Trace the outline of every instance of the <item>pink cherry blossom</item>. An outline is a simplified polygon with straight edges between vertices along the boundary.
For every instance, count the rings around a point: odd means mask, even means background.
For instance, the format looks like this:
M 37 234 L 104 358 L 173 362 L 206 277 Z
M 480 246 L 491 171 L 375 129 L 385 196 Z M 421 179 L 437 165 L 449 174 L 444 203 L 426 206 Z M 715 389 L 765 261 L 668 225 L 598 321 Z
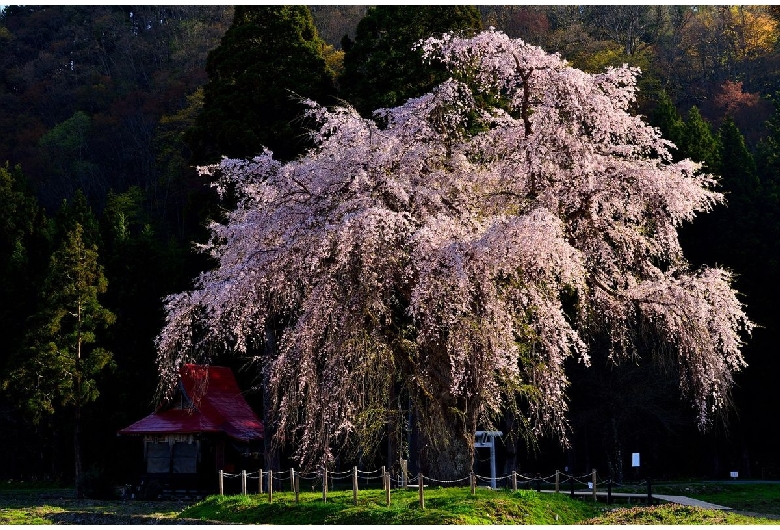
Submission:
M 450 441 L 434 439 L 444 427 L 463 440 L 507 409 L 517 406 L 532 433 L 552 432 L 565 441 L 567 433 L 566 360 L 573 356 L 588 364 L 591 338 L 607 335 L 614 363 L 635 354 L 637 344 L 651 336 L 658 354 L 679 363 L 682 389 L 695 405 L 702 426 L 727 403 L 735 372 L 746 366 L 740 351 L 753 326 L 732 287 L 729 272 L 717 268 L 691 271 L 679 245 L 676 228 L 723 201 L 715 178 L 690 161 L 673 163 L 661 134 L 631 112 L 639 70 L 623 66 L 594 76 L 572 68 L 559 57 L 493 30 L 467 40 L 450 34 L 420 43 L 427 60 L 442 62 L 453 77 L 428 94 L 395 108 L 376 111 L 377 121 L 362 119 L 351 107 L 327 108 L 307 102 L 320 127 L 311 133 L 317 146 L 299 160 L 280 165 L 268 151 L 251 160 L 227 160 L 202 170 L 217 177 L 217 190 L 235 189 L 239 204 L 223 224 L 213 223 L 211 242 L 202 246 L 219 264 L 196 279 L 194 289 L 166 298 L 167 321 L 157 340 L 164 389 L 182 362 L 207 359 L 214 350 L 256 355 L 269 387 L 277 442 L 291 445 L 303 463 L 327 463 L 346 442 L 368 443 L 375 415 L 385 425 L 397 406 L 389 397 L 405 392 L 428 439 L 444 447 Z M 446 417 L 457 418 L 451 426 L 432 425 Z M 270 329 L 276 346 L 264 350 Z

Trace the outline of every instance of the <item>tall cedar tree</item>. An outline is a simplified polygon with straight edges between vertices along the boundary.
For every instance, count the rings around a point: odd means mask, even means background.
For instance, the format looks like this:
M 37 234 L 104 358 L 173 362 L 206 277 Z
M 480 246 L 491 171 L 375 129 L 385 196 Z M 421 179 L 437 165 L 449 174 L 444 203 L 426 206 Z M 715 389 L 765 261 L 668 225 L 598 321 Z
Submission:
M 421 96 L 446 79 L 450 75 L 443 66 L 423 63 L 421 50 L 413 49 L 421 39 L 451 31 L 469 36 L 482 29 L 480 12 L 473 6 L 401 6 L 387 5 L 371 7 L 358 25 L 354 42 L 345 36 L 341 43 L 344 50 L 344 74 L 340 80 L 340 87 L 344 98 L 364 116 L 369 116 L 375 109 L 399 106 L 409 98 Z
M 756 166 L 753 156 L 747 148 L 744 137 L 732 118 L 728 117 L 719 128 L 719 163 L 718 172 L 722 177 L 722 184 L 725 192 L 731 192 L 736 197 L 743 201 L 749 201 L 753 199 L 759 188 L 759 181 L 756 170 Z
M 718 166 L 718 139 L 713 133 L 710 125 L 702 116 L 698 108 L 694 106 L 689 110 L 687 118 L 684 125 L 679 147 L 681 158 L 689 158 L 694 161 L 702 163 L 705 169 L 709 171 L 717 170 Z
M 233 157 L 251 157 L 261 153 L 264 147 L 269 148 L 280 160 L 290 160 L 302 153 L 310 145 L 301 119 L 304 109 L 298 99 L 302 97 L 325 103 L 335 93 L 332 76 L 323 57 L 324 42 L 319 37 L 307 6 L 272 6 L 237 6 L 232 24 L 222 39 L 220 46 L 209 53 L 206 67 L 209 80 L 204 89 L 204 107 L 188 137 L 195 163 L 213 162 L 223 155 Z
M 70 407 L 73 413 L 74 456 L 77 493 L 81 496 L 83 475 L 81 429 L 82 407 L 98 398 L 96 375 L 113 362 L 111 353 L 96 344 L 98 330 L 112 324 L 115 319 L 115 315 L 101 305 L 97 297 L 107 291 L 107 282 L 98 260 L 97 248 L 86 243 L 82 225 L 76 222 L 73 229 L 68 232 L 60 247 L 51 257 L 48 273 L 43 285 L 40 310 L 33 317 L 29 328 L 25 355 L 3 383 L 4 389 L 20 397 L 31 416 L 33 422 L 38 422 L 44 413 L 53 414 L 62 407 Z
M 676 148 L 671 150 L 676 160 L 681 159 L 678 155 L 683 135 L 685 124 L 678 112 L 672 100 L 666 91 L 660 91 L 656 105 L 651 116 L 651 124 L 659 128 L 664 138 L 675 144 Z

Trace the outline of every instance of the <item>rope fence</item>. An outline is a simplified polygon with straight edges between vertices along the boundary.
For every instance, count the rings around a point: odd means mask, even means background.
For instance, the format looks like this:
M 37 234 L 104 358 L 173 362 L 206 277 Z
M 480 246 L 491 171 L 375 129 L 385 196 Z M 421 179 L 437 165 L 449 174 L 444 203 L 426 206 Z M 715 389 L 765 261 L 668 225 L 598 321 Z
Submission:
M 592 495 L 593 502 L 597 502 L 599 493 L 603 496 L 606 487 L 606 502 L 611 505 L 613 498 L 612 487 L 618 485 L 611 477 L 599 479 L 596 469 L 583 475 L 573 475 L 558 471 L 546 476 L 537 475 L 528 476 L 515 472 L 501 477 L 488 477 L 471 473 L 467 476 L 452 480 L 446 480 L 425 476 L 421 472 L 409 478 L 405 465 L 400 474 L 394 477 L 384 468 L 368 471 L 360 470 L 355 466 L 349 471 L 330 471 L 326 469 L 305 473 L 291 469 L 283 471 L 263 470 L 252 472 L 229 473 L 219 470 L 219 495 L 225 495 L 225 481 L 240 481 L 241 495 L 255 494 L 266 496 L 269 503 L 273 502 L 274 494 L 285 490 L 294 494 L 295 503 L 300 503 L 301 482 L 313 492 L 322 491 L 322 502 L 327 502 L 329 492 L 338 489 L 347 490 L 351 487 L 353 494 L 353 503 L 357 506 L 361 484 L 364 489 L 384 489 L 387 506 L 391 505 L 391 490 L 396 489 L 418 489 L 420 507 L 424 509 L 425 497 L 425 488 L 430 486 L 449 487 L 470 486 L 471 494 L 475 494 L 477 488 L 494 489 L 512 490 L 525 489 L 548 493 L 560 493 L 567 490 L 571 497 Z M 652 482 L 648 479 L 639 485 L 647 485 L 647 503 L 652 504 Z M 645 494 L 619 494 L 630 498 L 639 498 Z M 584 486 L 588 491 L 575 491 Z

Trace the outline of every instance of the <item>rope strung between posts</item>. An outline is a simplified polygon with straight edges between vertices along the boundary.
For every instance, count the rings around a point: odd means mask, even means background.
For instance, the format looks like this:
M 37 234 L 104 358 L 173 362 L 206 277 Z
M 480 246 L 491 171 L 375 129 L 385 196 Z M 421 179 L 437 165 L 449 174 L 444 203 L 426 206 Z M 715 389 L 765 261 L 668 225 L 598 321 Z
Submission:
M 457 483 L 468 482 L 469 478 L 469 477 L 462 478 L 453 480 L 444 480 L 436 479 L 429 477 L 423 477 L 428 479 L 429 481 L 444 484 L 453 484 Z
M 581 475 L 577 475 L 558 472 L 543 477 L 538 475 L 532 476 L 516 473 L 493 477 L 474 474 L 473 478 L 481 483 L 501 483 L 501 487 L 507 487 L 511 484 L 540 488 L 542 484 L 561 486 L 573 484 L 599 488 L 603 488 L 607 486 L 615 486 L 621 484 L 610 478 L 599 478 L 594 472 Z M 238 473 L 222 472 L 222 479 L 243 479 L 256 481 L 266 477 L 272 472 L 274 481 L 290 481 L 295 478 L 300 480 L 317 481 L 322 481 L 324 473 L 322 469 L 308 472 L 299 472 L 292 469 L 283 471 L 270 471 L 266 470 Z M 369 470 L 356 470 L 327 471 L 329 482 L 335 481 L 352 480 L 356 474 L 365 481 L 374 480 L 385 480 L 383 473 L 384 469 Z M 395 474 L 385 471 L 389 477 L 389 482 L 397 487 L 410 486 L 414 487 L 419 480 L 421 474 L 406 477 L 402 479 L 400 474 Z M 422 478 L 429 483 L 444 485 L 453 485 L 468 484 L 471 479 L 471 475 L 449 480 L 435 478 L 423 475 Z M 647 480 L 640 480 L 638 486 L 647 485 Z M 592 482 L 595 476 L 597 482 Z
M 585 485 L 589 483 L 589 481 L 584 481 L 580 479 L 592 478 L 592 474 L 587 474 L 577 477 L 578 476 L 563 474 L 563 472 L 560 476 L 561 478 L 560 482 L 562 483 L 566 482 L 567 484 L 571 481 L 581 484 Z
M 339 480 L 352 477 L 352 471 L 350 470 L 348 471 L 338 472 L 332 471 L 328 471 L 328 478 L 331 479 L 337 479 Z
M 528 476 L 517 473 L 516 476 L 518 480 L 531 481 L 533 480 L 545 482 L 552 482 L 556 475 L 552 474 L 544 477 L 538 476 Z M 357 471 L 358 475 L 363 475 L 363 478 L 382 478 L 381 469 L 369 471 Z M 305 472 L 293 471 L 302 478 L 314 479 L 322 477 L 322 471 L 312 472 Z M 353 472 L 350 470 L 340 472 L 334 471 L 328 471 L 329 478 L 338 478 L 351 477 Z M 579 476 L 569 475 L 564 473 L 560 473 L 560 477 L 562 481 L 571 479 L 578 480 L 592 477 L 591 473 Z M 426 476 L 424 478 L 432 480 L 437 482 L 450 483 L 469 480 L 469 475 L 459 479 L 449 480 L 437 479 Z M 289 478 L 291 471 L 287 470 L 284 471 L 273 471 L 275 477 L 282 478 Z M 228 478 L 241 477 L 243 473 L 230 473 L 223 470 L 223 477 Z M 246 473 L 247 478 L 259 478 L 259 472 L 255 471 Z M 496 480 L 502 480 L 511 479 L 513 475 L 509 474 L 495 477 Z M 474 475 L 481 480 L 493 480 L 490 476 Z M 268 471 L 262 471 L 263 475 L 267 475 Z M 639 483 L 640 486 L 646 482 L 644 480 Z M 410 480 L 417 478 L 414 475 Z

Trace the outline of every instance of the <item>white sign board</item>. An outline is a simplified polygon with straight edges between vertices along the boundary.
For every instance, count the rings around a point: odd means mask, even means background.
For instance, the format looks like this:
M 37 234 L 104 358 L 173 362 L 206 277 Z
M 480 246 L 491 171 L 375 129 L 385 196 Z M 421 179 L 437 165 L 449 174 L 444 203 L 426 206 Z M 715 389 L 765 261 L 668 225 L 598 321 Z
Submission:
M 640 465 L 640 453 L 632 453 L 632 467 L 639 467 Z
M 733 471 L 731 472 L 730 473 L 730 477 L 733 478 L 738 478 L 738 473 L 737 471 Z

